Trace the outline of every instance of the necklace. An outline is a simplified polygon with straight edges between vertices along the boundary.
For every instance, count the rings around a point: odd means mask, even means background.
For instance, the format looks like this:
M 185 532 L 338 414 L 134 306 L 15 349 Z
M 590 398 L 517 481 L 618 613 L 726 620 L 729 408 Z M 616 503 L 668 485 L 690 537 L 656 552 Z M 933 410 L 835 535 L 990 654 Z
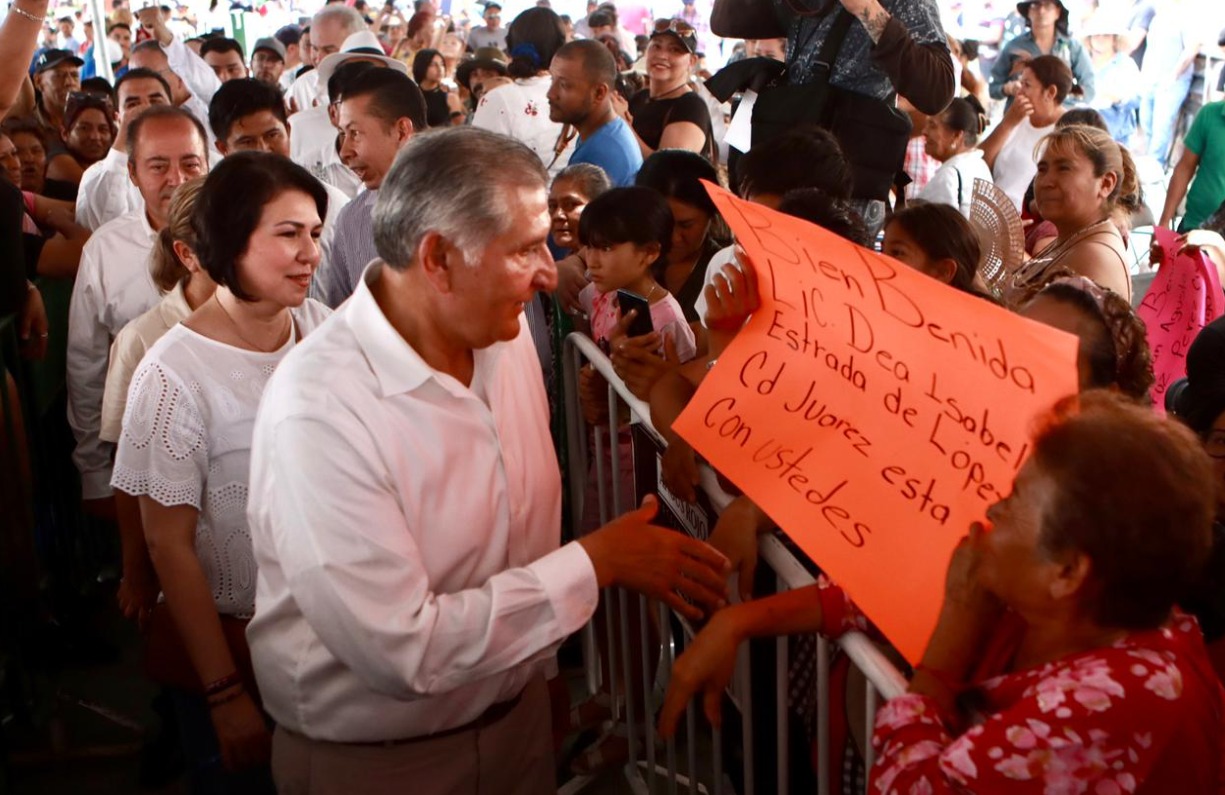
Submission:
M 651 297 L 658 291 L 659 287 L 657 281 L 652 287 L 650 291 L 646 294 L 645 299 L 649 302 Z
M 226 309 L 218 297 L 218 293 L 214 292 L 213 299 L 221 310 L 223 314 L 233 327 L 238 337 L 248 346 L 255 351 L 263 353 L 272 353 L 279 349 L 284 343 L 278 343 L 271 349 L 266 349 L 260 345 L 253 342 L 243 333 L 241 328 Z M 287 312 L 287 319 L 286 328 L 284 332 L 278 336 L 278 340 L 285 337 L 292 331 L 292 316 Z
M 1044 259 L 1057 260 L 1083 239 L 1100 231 L 1108 224 L 1112 223 L 1111 219 L 1106 218 L 1082 228 L 1062 242 L 1055 241 L 1037 255 L 1036 259 Z
M 669 95 L 680 92 L 689 87 L 688 81 L 686 81 L 669 90 L 653 96 L 649 96 L 649 100 L 654 101 L 661 100 L 667 98 Z
M 1014 290 L 1026 287 L 1035 282 L 1053 266 L 1077 244 L 1087 237 L 1104 230 L 1105 225 L 1112 223 L 1111 219 L 1107 218 L 1079 230 L 1062 242 L 1056 241 L 1051 243 L 1012 275 L 1011 284 Z

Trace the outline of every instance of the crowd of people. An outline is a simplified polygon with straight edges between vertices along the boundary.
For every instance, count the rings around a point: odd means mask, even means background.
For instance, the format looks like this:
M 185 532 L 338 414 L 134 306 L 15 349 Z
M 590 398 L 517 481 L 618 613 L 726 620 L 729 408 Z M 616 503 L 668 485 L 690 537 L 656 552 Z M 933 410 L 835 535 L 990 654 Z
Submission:
M 756 636 L 863 631 L 887 643 L 835 582 L 754 599 L 757 537 L 778 528 L 746 495 L 736 496 L 705 542 L 653 525 L 654 501 L 601 526 L 590 502 L 579 527 L 562 521 L 561 415 L 576 402 L 590 425 L 612 424 L 602 376 L 587 367 L 568 385 L 560 359 L 566 334 L 589 334 L 667 441 L 661 477 L 679 500 L 697 499 L 700 458 L 672 424 L 759 304 L 754 271 L 704 186 L 707 182 L 886 254 L 936 281 L 1077 337 L 1080 394 L 1049 408 L 1009 495 L 972 528 L 949 562 L 944 611 L 905 694 L 875 716 L 873 769 L 848 734 L 837 791 L 912 792 L 1225 792 L 1225 469 L 1225 324 L 1207 325 L 1187 355 L 1188 377 L 1161 414 L 1152 407 L 1153 355 L 1136 311 L 1134 228 L 1161 224 L 1225 267 L 1225 101 L 1203 102 L 1179 137 L 1192 80 L 1225 46 L 1220 9 L 1190 0 L 1102 0 L 1076 25 L 1062 0 L 1018 2 L 1019 30 L 986 67 L 927 0 L 812 0 L 803 7 L 727 0 L 657 18 L 637 5 L 591 2 L 577 21 L 538 1 L 503 25 L 498 2 L 483 3 L 481 25 L 460 24 L 425 0 L 405 9 L 336 2 L 253 43 L 188 24 L 184 7 L 113 5 L 104 39 L 41 0 L 14 0 L 0 27 L 0 313 L 14 314 L 24 356 L 60 347 L 81 510 L 121 541 L 120 609 L 145 633 L 145 669 L 168 698 L 194 792 L 547 792 L 556 790 L 556 753 L 566 733 L 609 725 L 617 709 L 607 692 L 571 710 L 557 670 L 557 648 L 598 614 L 601 588 L 637 591 L 703 625 L 674 668 L 658 723 L 666 736 L 695 695 L 715 724 L 740 644 Z M 984 278 L 982 234 L 971 221 L 977 189 L 996 186 L 1025 221 L 1025 257 L 999 279 Z M 625 738 L 605 730 L 575 765 L 583 775 L 626 761 Z M 1169 179 L 1162 205 L 1150 205 L 1146 167 Z M 60 315 L 42 293 L 49 284 L 70 285 L 71 300 Z M 30 479 L 30 462 L 70 451 L 21 451 L 12 472 Z M 20 405 L 4 401 L 2 430 L 21 424 Z

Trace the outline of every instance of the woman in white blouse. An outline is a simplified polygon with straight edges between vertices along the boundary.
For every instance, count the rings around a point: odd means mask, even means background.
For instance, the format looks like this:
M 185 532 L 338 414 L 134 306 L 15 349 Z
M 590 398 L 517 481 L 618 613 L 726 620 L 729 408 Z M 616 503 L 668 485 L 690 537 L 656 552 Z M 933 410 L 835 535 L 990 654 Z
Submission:
M 982 179 L 992 183 L 992 175 L 984 160 L 982 151 L 976 148 L 979 135 L 984 128 L 984 119 L 981 107 L 974 107 L 978 100 L 955 98 L 942 114 L 928 118 L 924 128 L 925 148 L 928 155 L 943 163 L 927 184 L 919 193 L 917 198 L 930 203 L 947 204 L 957 209 L 968 219 L 973 197 L 975 179 Z
M 285 158 L 250 151 L 229 156 L 207 177 L 192 218 L 198 260 L 218 286 L 213 296 L 151 347 L 132 379 L 111 485 L 139 499 L 146 540 L 175 627 L 201 686 L 196 691 L 172 690 L 193 784 L 223 792 L 271 791 L 268 728 L 252 687 L 241 672 L 248 654 L 242 633 L 230 631 L 254 613 L 255 565 L 245 511 L 252 429 L 263 389 L 282 358 L 330 312 L 325 306 L 305 297 L 320 257 L 318 241 L 328 201 L 324 188 L 309 172 Z
M 981 146 L 987 165 L 991 168 L 996 186 L 1009 196 L 1019 212 L 1024 213 L 1023 198 L 1037 170 L 1034 151 L 1039 141 L 1053 131 L 1064 110 L 1063 104 L 1072 88 L 1074 79 L 1070 68 L 1056 56 L 1047 55 L 1032 59 L 1021 71 L 1017 92 L 1003 118 Z

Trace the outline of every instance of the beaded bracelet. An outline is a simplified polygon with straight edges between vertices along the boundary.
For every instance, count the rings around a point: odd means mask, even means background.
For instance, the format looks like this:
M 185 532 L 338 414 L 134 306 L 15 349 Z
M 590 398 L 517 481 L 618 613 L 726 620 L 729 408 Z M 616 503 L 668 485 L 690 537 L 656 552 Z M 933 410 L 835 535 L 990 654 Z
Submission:
M 11 5 L 9 9 L 12 12 L 29 20 L 39 24 L 43 24 L 47 21 L 47 17 L 39 17 L 28 12 L 20 8 L 15 5 Z

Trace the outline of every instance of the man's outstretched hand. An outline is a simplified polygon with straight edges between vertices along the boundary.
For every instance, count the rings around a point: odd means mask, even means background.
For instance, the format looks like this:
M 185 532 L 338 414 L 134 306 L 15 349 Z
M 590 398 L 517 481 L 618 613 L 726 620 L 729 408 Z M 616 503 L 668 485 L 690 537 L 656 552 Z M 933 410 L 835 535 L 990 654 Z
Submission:
M 661 601 L 690 620 L 698 620 L 727 605 L 727 579 L 731 566 L 723 555 L 708 545 L 678 532 L 650 524 L 657 511 L 656 497 L 648 496 L 639 508 L 622 516 L 580 540 L 592 561 L 600 587 L 619 586 Z

